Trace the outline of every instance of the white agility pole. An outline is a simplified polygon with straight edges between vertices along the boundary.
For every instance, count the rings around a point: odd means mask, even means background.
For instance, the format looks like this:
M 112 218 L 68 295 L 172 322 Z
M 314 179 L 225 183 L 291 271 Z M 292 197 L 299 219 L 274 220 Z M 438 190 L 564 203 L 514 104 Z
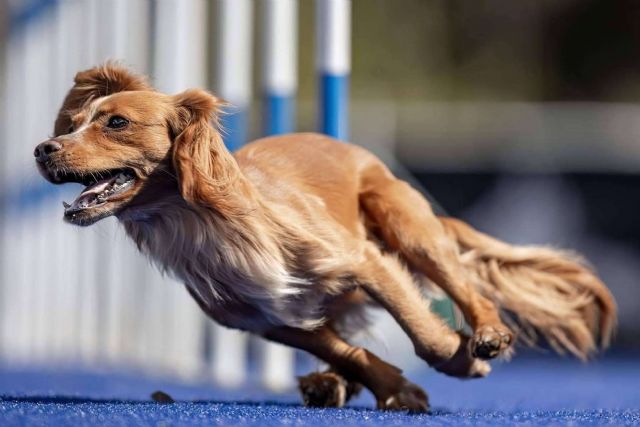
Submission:
M 92 276 L 86 278 L 92 282 L 81 284 L 96 301 L 92 306 L 92 311 L 86 315 L 91 317 L 93 334 L 95 338 L 96 353 L 93 357 L 92 363 L 98 363 L 98 361 L 119 360 L 120 350 L 114 336 L 123 332 L 119 329 L 118 320 L 121 316 L 119 304 L 124 283 L 116 277 L 120 269 L 119 249 L 115 244 L 114 236 L 116 229 L 115 221 L 109 217 L 87 230 L 81 230 L 91 247 L 89 251 L 91 255 L 89 259 L 83 259 L 83 265 L 95 272 Z M 109 59 L 123 58 L 126 52 L 127 32 L 127 14 L 126 5 L 122 0 L 100 1 L 93 0 L 89 3 L 93 50 L 87 55 L 88 67 L 99 65 Z M 82 304 L 87 304 L 83 297 Z
M 205 25 L 206 11 L 206 2 L 199 0 L 163 0 L 155 2 L 155 30 L 153 38 L 154 52 L 153 72 L 154 82 L 159 90 L 170 94 L 174 94 L 192 87 L 203 87 L 206 82 L 206 51 L 205 47 L 206 37 Z
M 19 212 L 9 202 L 2 205 L 3 240 L 1 243 L 3 248 L 2 301 L 2 344 L 3 358 L 11 362 L 17 362 L 22 354 L 26 353 L 28 332 L 22 318 L 21 312 L 29 309 L 22 301 L 23 290 L 19 287 L 23 284 L 18 257 L 22 255 L 21 237 L 21 227 L 19 227 Z M 14 193 L 8 191 L 20 185 L 21 167 L 18 161 L 20 157 L 19 144 L 14 143 L 24 137 L 22 133 L 26 125 L 26 101 L 24 96 L 25 74 L 24 58 L 25 46 L 24 31 L 14 31 L 8 36 L 5 61 L 6 72 L 3 102 L 6 124 L 2 129 L 3 140 L 15 142 L 4 144 L 4 152 L 1 160 L 3 167 L 3 196 L 13 198 Z
M 32 310 L 31 315 L 34 327 L 30 358 L 37 363 L 47 362 L 52 349 L 51 319 L 54 311 L 51 302 L 55 291 L 50 285 L 50 278 L 55 268 L 51 254 L 52 240 L 42 238 L 52 230 L 49 222 L 52 216 L 52 211 L 43 209 L 30 202 L 26 209 L 31 226 L 28 231 L 30 240 L 32 240 L 31 254 L 27 261 L 37 259 L 41 261 L 40 268 L 30 270 L 34 272 L 30 285 L 33 289 Z M 36 58 L 29 66 L 35 67 L 31 75 L 37 76 L 35 81 L 25 77 L 29 84 L 29 96 L 35 96 L 38 102 L 36 108 L 30 110 L 32 122 L 31 129 L 33 133 L 33 138 L 28 138 L 23 150 L 26 159 L 32 162 L 31 149 L 37 143 L 45 139 L 51 132 L 50 128 L 54 115 L 52 109 L 52 93 L 49 89 L 53 84 L 54 75 L 50 73 L 41 74 L 41 70 L 47 68 L 54 59 L 55 38 L 50 37 L 55 28 L 55 13 L 54 9 L 48 9 L 36 25 L 37 30 L 32 33 Z M 37 174 L 33 165 L 27 169 L 36 180 L 40 178 Z
M 79 293 L 79 268 L 77 263 L 80 258 L 80 245 L 78 241 L 78 231 L 61 220 L 60 206 L 43 206 L 39 208 L 52 213 L 48 226 L 53 238 L 47 239 L 52 267 L 49 285 L 53 291 L 53 297 L 50 302 L 54 312 L 49 321 L 53 343 L 52 355 L 56 361 L 64 361 L 77 360 L 79 356 L 79 327 L 78 323 Z M 78 69 L 87 62 L 83 59 L 87 53 L 83 50 L 85 13 L 79 0 L 63 0 L 58 3 L 55 12 L 55 26 L 52 37 L 55 41 L 52 73 L 55 77 L 55 82 L 51 85 L 52 101 L 47 133 L 42 135 L 43 139 L 50 133 L 54 118 L 67 92 L 73 83 L 73 78 Z M 69 200 L 76 196 L 77 187 L 64 186 L 55 188 L 60 197 L 55 196 L 43 203 L 59 203 L 60 199 Z M 42 181 L 38 182 L 49 191 L 53 191 L 54 187 Z
M 78 304 L 75 309 L 77 314 L 76 319 L 79 336 L 78 341 L 78 354 L 83 364 L 90 364 L 95 363 L 99 354 L 98 323 L 100 308 L 100 292 L 98 277 L 102 272 L 98 271 L 99 261 L 99 238 L 95 229 L 80 229 L 76 228 L 69 231 L 77 236 L 77 243 L 81 256 L 81 262 L 77 261 L 70 265 L 71 271 L 75 271 L 79 274 L 75 300 Z M 79 69 L 85 69 L 95 64 L 97 57 L 97 24 L 100 19 L 98 7 L 99 0 L 88 0 L 76 3 L 76 7 L 80 7 L 83 11 L 79 37 L 83 37 L 84 41 L 81 46 Z
M 205 45 L 206 2 L 199 0 L 164 0 L 155 3 L 155 21 L 153 74 L 157 88 L 166 93 L 173 94 L 192 87 L 203 87 L 205 83 L 206 50 Z M 149 355 L 154 358 L 163 355 L 165 364 L 164 368 L 186 379 L 195 378 L 202 371 L 205 318 L 198 306 L 188 294 L 183 284 L 164 276 L 159 282 L 147 287 L 154 295 L 158 295 L 163 302 L 151 308 L 155 314 L 150 318 L 155 324 L 146 323 L 144 327 L 158 335 L 154 339 L 163 342 L 158 354 Z
M 295 97 L 297 86 L 298 4 L 298 0 L 263 0 L 263 9 L 262 26 L 263 30 L 262 39 L 263 74 L 262 78 L 263 102 L 263 127 L 265 135 L 288 133 L 294 130 Z
M 246 142 L 248 109 L 251 99 L 253 0 L 216 0 L 215 38 L 217 55 L 215 59 L 216 79 L 213 90 L 216 95 L 230 102 L 233 106 L 223 118 L 224 134 L 224 141 L 229 150 L 235 150 Z M 212 331 L 212 358 L 211 363 L 212 375 L 217 382 L 224 385 L 235 386 L 242 384 L 246 380 L 247 366 L 248 338 L 245 333 L 217 326 Z
M 103 274 L 99 277 L 102 297 L 100 306 L 102 313 L 99 326 L 102 352 L 100 357 L 112 363 L 130 362 L 135 359 L 135 354 L 130 353 L 134 347 L 126 344 L 137 339 L 136 330 L 131 324 L 126 324 L 122 320 L 132 317 L 131 311 L 137 309 L 133 303 L 136 293 L 133 270 L 127 270 L 123 254 L 128 252 L 130 244 L 122 235 L 123 231 L 118 225 L 116 218 L 108 218 L 96 225 L 95 229 L 100 235 L 100 250 Z M 149 4 L 143 0 L 114 0 L 98 2 L 97 8 L 100 19 L 97 23 L 96 66 L 108 60 L 114 60 L 132 68 L 136 72 L 148 74 L 149 40 L 147 33 L 149 29 Z M 141 264 L 146 262 L 142 256 L 135 256 Z
M 263 132 L 267 135 L 287 133 L 294 131 L 295 96 L 297 88 L 298 0 L 263 0 L 262 9 L 262 59 Z M 286 390 L 293 386 L 295 359 L 294 350 L 276 343 L 261 341 L 262 350 L 261 354 L 262 364 L 261 379 L 264 386 L 273 390 Z
M 27 353 L 22 357 L 25 362 L 34 362 L 46 360 L 49 350 L 50 338 L 48 331 L 50 313 L 49 296 L 51 291 L 48 281 L 52 265 L 46 239 L 43 238 L 49 229 L 42 211 L 37 208 L 38 197 L 31 191 L 21 195 L 19 204 L 20 217 L 15 219 L 21 224 L 22 233 L 16 253 L 21 253 L 15 261 L 22 272 L 20 276 L 25 282 L 13 284 L 20 286 L 21 300 L 29 304 L 22 316 L 24 328 L 27 334 Z M 17 176 L 22 178 L 17 188 L 33 188 L 34 182 L 39 178 L 33 163 L 32 149 L 35 144 L 45 139 L 50 132 L 49 126 L 46 122 L 51 120 L 48 109 L 51 93 L 48 89 L 50 84 L 51 74 L 44 73 L 51 61 L 52 40 L 50 34 L 53 28 L 53 11 L 49 9 L 43 13 L 42 19 L 30 23 L 23 29 L 25 38 L 24 53 L 25 72 L 22 77 L 25 83 L 24 90 L 26 126 L 19 140 L 11 142 L 17 145 L 20 156 L 16 161 L 23 167 Z M 36 259 L 39 263 L 36 269 L 33 264 Z M 26 145 L 19 141 L 29 141 Z
M 251 102 L 252 42 L 253 18 L 253 0 L 217 0 L 216 29 L 217 57 L 215 62 L 216 72 L 216 78 L 214 90 L 216 94 L 232 104 L 228 115 L 223 117 L 225 130 L 224 141 L 228 148 L 233 151 L 245 143 L 247 139 L 248 110 Z
M 3 99 L 6 116 L 6 121 L 3 127 L 3 186 L 1 190 L 6 202 L 2 204 L 3 248 L 2 312 L 4 329 L 2 347 L 4 355 L 7 359 L 17 363 L 26 363 L 39 359 L 47 343 L 38 339 L 43 337 L 42 319 L 46 314 L 42 312 L 45 295 L 39 294 L 40 288 L 36 281 L 41 280 L 42 274 L 49 266 L 48 260 L 44 259 L 41 266 L 33 264 L 43 256 L 42 235 L 42 220 L 32 207 L 36 198 L 33 191 L 22 191 L 32 188 L 32 183 L 38 179 L 33 162 L 32 147 L 27 141 L 37 142 L 44 124 L 44 107 L 48 98 L 46 93 L 48 75 L 42 71 L 47 69 L 47 38 L 48 22 L 26 20 L 10 27 L 4 61 L 7 69 Z M 12 7 L 18 14 L 25 4 L 12 3 Z
M 320 100 L 319 111 L 320 131 L 341 140 L 347 140 L 349 115 L 348 108 L 349 76 L 351 65 L 351 0 L 316 0 L 316 52 L 320 89 Z

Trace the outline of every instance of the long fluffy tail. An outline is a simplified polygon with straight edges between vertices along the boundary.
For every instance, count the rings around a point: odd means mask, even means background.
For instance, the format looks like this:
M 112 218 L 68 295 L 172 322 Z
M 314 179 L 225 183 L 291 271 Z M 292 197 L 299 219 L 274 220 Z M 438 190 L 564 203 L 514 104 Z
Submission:
M 475 230 L 464 222 L 450 218 L 440 218 L 447 231 L 458 243 L 461 259 L 467 268 L 477 289 L 499 307 L 505 323 L 519 333 L 519 338 L 532 346 L 541 335 L 555 351 L 562 354 L 568 352 L 584 360 L 597 350 L 608 346 L 616 321 L 616 304 L 610 292 L 580 256 L 569 252 L 538 246 L 512 246 Z

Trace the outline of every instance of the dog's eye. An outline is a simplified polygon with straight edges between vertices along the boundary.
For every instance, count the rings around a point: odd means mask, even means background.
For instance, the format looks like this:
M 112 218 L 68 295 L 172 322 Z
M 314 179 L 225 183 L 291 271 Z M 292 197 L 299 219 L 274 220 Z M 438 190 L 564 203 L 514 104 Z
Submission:
M 67 131 L 67 134 L 73 133 L 74 131 L 74 126 L 72 125 L 70 125 Z
M 107 122 L 107 127 L 114 129 L 119 129 L 124 127 L 128 125 L 129 121 L 126 119 L 120 116 L 112 116 L 111 118 L 110 116 L 108 123 Z

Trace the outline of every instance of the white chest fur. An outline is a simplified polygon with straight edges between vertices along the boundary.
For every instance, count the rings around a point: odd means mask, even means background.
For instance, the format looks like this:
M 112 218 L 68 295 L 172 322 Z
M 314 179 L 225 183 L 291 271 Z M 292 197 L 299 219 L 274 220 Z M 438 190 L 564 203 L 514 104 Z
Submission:
M 310 275 L 298 277 L 290 273 L 292 269 L 278 239 L 274 235 L 275 231 L 254 218 L 246 218 L 241 222 L 230 222 L 212 213 L 195 212 L 191 209 L 170 207 L 158 215 L 150 216 L 142 220 L 124 222 L 128 233 L 143 251 L 163 270 L 170 273 L 185 283 L 205 307 L 207 312 L 221 322 L 233 327 L 255 331 L 273 325 L 284 325 L 307 328 L 315 327 L 323 320 L 318 312 L 321 298 Z

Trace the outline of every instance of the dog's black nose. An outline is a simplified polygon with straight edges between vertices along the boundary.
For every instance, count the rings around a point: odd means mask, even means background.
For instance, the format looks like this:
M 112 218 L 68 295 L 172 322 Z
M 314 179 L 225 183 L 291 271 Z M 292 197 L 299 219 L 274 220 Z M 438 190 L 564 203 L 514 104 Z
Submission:
M 49 140 L 40 144 L 36 147 L 34 151 L 34 155 L 37 161 L 42 163 L 47 161 L 50 154 L 61 149 L 62 145 L 58 142 L 53 140 Z

